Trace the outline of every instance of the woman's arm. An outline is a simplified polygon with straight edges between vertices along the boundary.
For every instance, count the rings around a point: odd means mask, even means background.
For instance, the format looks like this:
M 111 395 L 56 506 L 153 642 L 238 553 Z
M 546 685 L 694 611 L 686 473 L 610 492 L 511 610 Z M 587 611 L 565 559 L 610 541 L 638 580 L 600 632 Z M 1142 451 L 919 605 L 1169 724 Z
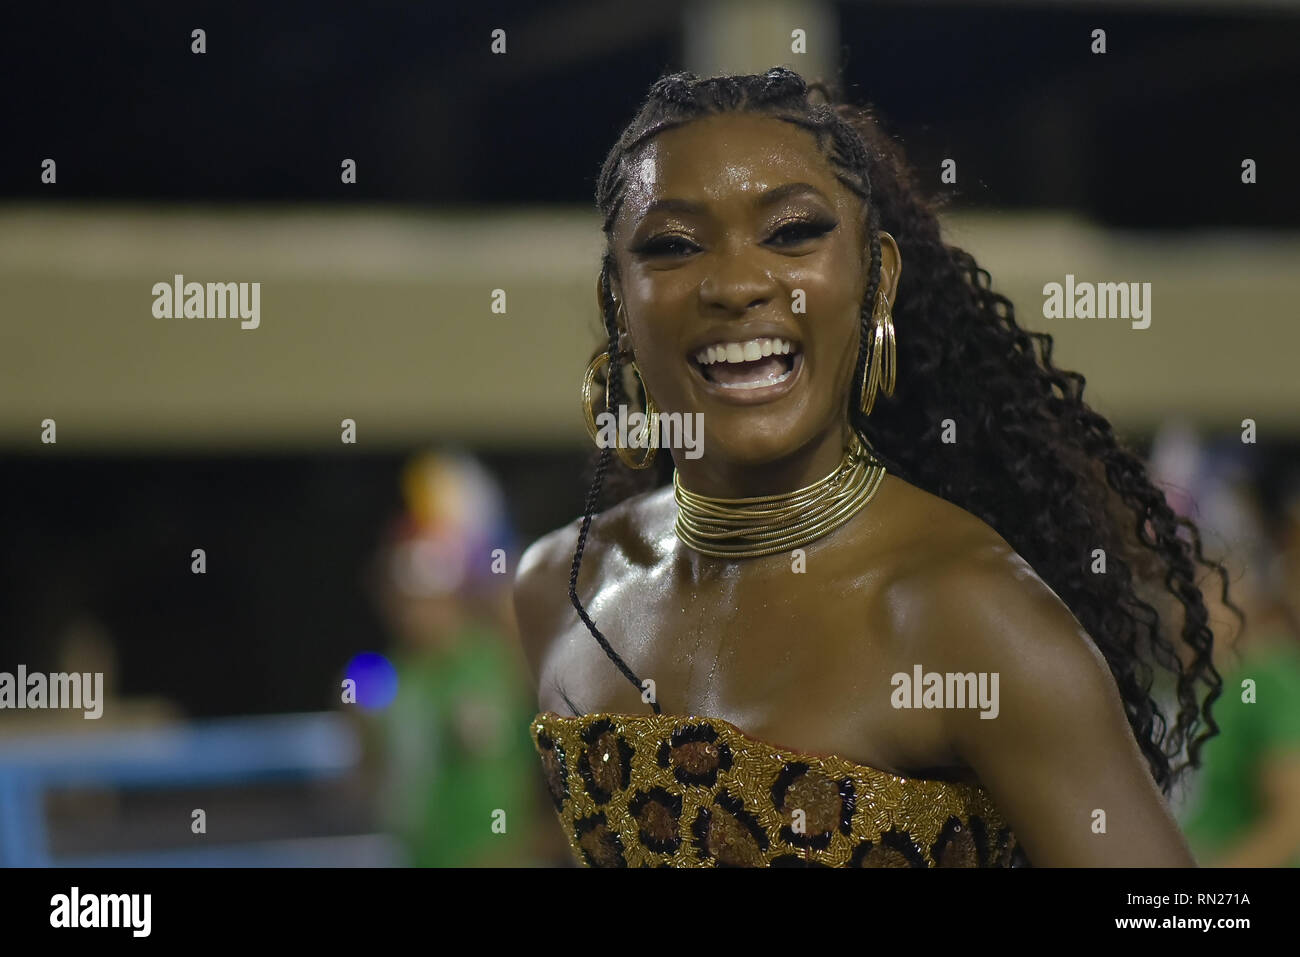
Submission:
M 925 671 L 998 673 L 997 717 L 982 719 L 980 709 L 945 710 L 944 725 L 951 749 L 979 776 L 1035 866 L 1195 866 L 1194 858 L 1153 778 L 1126 719 L 1123 702 L 1103 656 L 1067 608 L 1020 557 L 1003 543 L 950 563 L 931 578 L 929 607 L 924 613 L 930 658 L 921 662 Z

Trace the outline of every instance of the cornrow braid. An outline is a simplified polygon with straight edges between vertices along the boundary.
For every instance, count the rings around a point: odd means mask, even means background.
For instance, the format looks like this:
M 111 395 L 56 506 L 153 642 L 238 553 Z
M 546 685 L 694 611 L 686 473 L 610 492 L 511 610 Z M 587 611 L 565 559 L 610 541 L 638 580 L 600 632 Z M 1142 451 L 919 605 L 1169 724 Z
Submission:
M 639 692 L 643 690 L 643 682 L 610 645 L 588 614 L 577 593 L 577 583 L 586 542 L 612 452 L 612 448 L 603 448 L 600 453 L 588 493 L 569 580 L 569 597 L 583 622 L 604 652 Z M 607 254 L 601 269 L 602 312 L 608 338 L 606 347 L 608 358 L 607 375 L 612 401 L 616 407 L 623 397 L 620 354 L 618 350 L 617 309 L 612 296 L 609 279 L 612 266 L 612 257 Z M 656 696 L 652 696 L 651 704 L 655 714 L 661 714 L 661 709 Z M 561 693 L 572 709 L 573 705 L 561 688 Z
M 915 185 L 900 148 L 883 130 L 872 109 L 840 102 L 826 83 L 807 84 L 797 73 L 778 66 L 759 76 L 700 78 L 685 72 L 660 78 L 605 160 L 597 180 L 596 198 L 607 242 L 601 276 L 612 397 L 622 395 L 615 305 L 611 296 L 613 230 L 624 199 L 627 165 L 654 136 L 708 114 L 745 110 L 795 124 L 813 134 L 838 179 L 864 202 L 870 256 L 848 420 L 893 474 L 972 513 L 994 528 L 1064 602 L 1103 653 L 1123 701 L 1126 717 L 1157 784 L 1168 795 L 1184 770 L 1199 766 L 1201 746 L 1218 731 L 1210 710 L 1222 687 L 1211 659 L 1213 637 L 1197 577 L 1198 565 L 1217 574 L 1224 604 L 1242 617 L 1228 597 L 1228 576 L 1222 564 L 1206 559 L 1195 525 L 1175 515 L 1137 457 L 1122 447 L 1109 422 L 1083 402 L 1084 377 L 1053 365 L 1051 336 L 1019 327 L 1010 301 L 992 289 L 991 278 L 969 253 L 943 242 L 936 206 Z M 858 410 L 875 297 L 881 281 L 881 229 L 896 237 L 904 264 L 894 305 L 899 374 L 893 397 L 879 396 L 869 419 Z M 639 690 L 641 682 L 595 626 L 579 601 L 576 585 L 588 531 L 603 491 L 616 499 L 671 481 L 672 460 L 661 455 L 654 468 L 634 473 L 615 462 L 606 448 L 597 460 L 570 577 L 570 599 L 604 652 Z M 1177 713 L 1168 721 L 1153 690 L 1157 670 L 1172 678 Z M 955 446 L 939 442 L 945 418 L 960 419 L 967 441 Z M 1106 550 L 1108 574 L 1090 574 L 1086 561 L 1094 547 Z

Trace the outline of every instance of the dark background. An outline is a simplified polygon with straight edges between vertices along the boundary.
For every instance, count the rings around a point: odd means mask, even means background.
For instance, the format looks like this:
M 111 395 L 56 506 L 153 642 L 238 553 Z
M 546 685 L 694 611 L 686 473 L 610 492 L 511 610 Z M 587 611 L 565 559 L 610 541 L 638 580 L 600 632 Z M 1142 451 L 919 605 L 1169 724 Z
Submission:
M 117 6 L 23 4 L 7 12 L 2 44 L 7 148 L 0 154 L 0 198 L 38 198 L 41 185 L 26 172 L 45 155 L 77 155 L 80 165 L 60 163 L 60 196 L 69 199 L 390 203 L 450 205 L 590 202 L 602 157 L 659 73 L 680 68 L 682 4 L 488 2 L 469 4 L 366 3 L 176 4 L 151 0 Z M 1299 152 L 1290 98 L 1300 86 L 1300 11 L 1290 4 L 1228 3 L 1179 9 L 1090 4 L 1085 11 L 1056 4 L 838 3 L 845 87 L 856 99 L 874 102 L 920 166 L 957 154 L 980 175 L 957 199 L 972 206 L 1071 208 L 1103 223 L 1148 228 L 1232 225 L 1293 227 L 1300 219 L 1300 192 L 1287 179 Z M 336 168 L 318 162 L 321 155 L 349 155 L 365 165 L 364 181 L 340 194 Z M 1257 189 L 1233 189 L 1244 149 L 1262 171 Z M 207 30 L 208 51 L 195 70 L 188 37 L 195 26 Z M 507 29 L 509 56 L 490 56 L 488 35 L 496 27 Z M 1097 26 L 1107 31 L 1107 54 L 1091 54 L 1089 34 Z
M 599 163 L 654 78 L 681 62 L 681 4 L 611 4 L 498 2 L 457 5 L 277 3 L 269 6 L 144 2 L 114 6 L 22 4 L 5 12 L 0 54 L 5 89 L 0 201 L 47 201 L 32 171 L 47 154 L 61 156 L 59 202 L 374 203 L 429 207 L 590 203 Z M 1300 87 L 1300 14 L 1268 7 L 1181 11 L 846 3 L 838 5 L 847 90 L 878 105 L 919 166 L 961 154 L 966 172 L 957 205 L 1074 210 L 1104 224 L 1169 230 L 1205 227 L 1294 227 L 1300 216 L 1293 92 Z M 195 717 L 328 708 L 343 664 L 358 648 L 382 646 L 384 633 L 359 584 L 384 526 L 400 506 L 396 475 L 405 453 L 93 456 L 0 449 L 0 640 L 6 656 L 35 670 L 55 668 L 49 636 L 82 611 L 104 622 L 120 650 L 123 694 L 166 694 Z M 503 483 L 522 544 L 581 513 L 583 448 L 501 450 L 485 438 L 480 452 Z M 357 188 L 339 193 L 336 168 L 319 162 L 320 155 L 355 156 L 368 170 Z M 1236 190 L 1243 148 L 1261 168 L 1259 188 Z M 208 575 L 200 581 L 182 559 L 198 541 L 208 549 Z M 488 33 L 498 25 L 509 31 L 509 58 L 488 55 Z M 187 35 L 194 26 L 207 29 L 208 54 L 195 66 Z M 1108 55 L 1089 54 L 1087 34 L 1097 25 L 1107 30 Z M 1277 447 L 1274 459 L 1294 462 L 1293 449 Z

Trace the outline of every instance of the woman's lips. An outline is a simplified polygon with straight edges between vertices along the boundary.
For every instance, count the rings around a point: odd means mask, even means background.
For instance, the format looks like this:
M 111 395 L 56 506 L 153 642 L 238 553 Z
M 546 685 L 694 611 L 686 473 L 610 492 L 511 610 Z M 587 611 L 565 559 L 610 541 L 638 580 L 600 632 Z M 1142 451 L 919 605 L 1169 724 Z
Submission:
M 705 367 L 695 361 L 689 362 L 706 392 L 713 396 L 730 402 L 749 404 L 772 400 L 790 391 L 799 379 L 803 366 L 802 351 L 782 356 L 766 356 L 749 362 L 733 363 L 718 363 Z

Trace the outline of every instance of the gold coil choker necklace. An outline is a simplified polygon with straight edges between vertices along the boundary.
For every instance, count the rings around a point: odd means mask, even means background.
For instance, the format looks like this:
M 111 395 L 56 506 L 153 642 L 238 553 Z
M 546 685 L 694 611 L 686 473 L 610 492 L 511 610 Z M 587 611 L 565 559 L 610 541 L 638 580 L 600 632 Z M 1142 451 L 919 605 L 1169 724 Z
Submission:
M 681 541 L 698 552 L 715 557 L 734 558 L 757 557 L 791 550 L 812 542 L 848 521 L 872 500 L 887 471 L 854 433 L 838 467 L 818 481 L 792 492 L 748 498 L 717 498 L 690 492 L 681 486 L 678 473 L 674 472 L 674 494 L 678 509 L 674 530 Z

